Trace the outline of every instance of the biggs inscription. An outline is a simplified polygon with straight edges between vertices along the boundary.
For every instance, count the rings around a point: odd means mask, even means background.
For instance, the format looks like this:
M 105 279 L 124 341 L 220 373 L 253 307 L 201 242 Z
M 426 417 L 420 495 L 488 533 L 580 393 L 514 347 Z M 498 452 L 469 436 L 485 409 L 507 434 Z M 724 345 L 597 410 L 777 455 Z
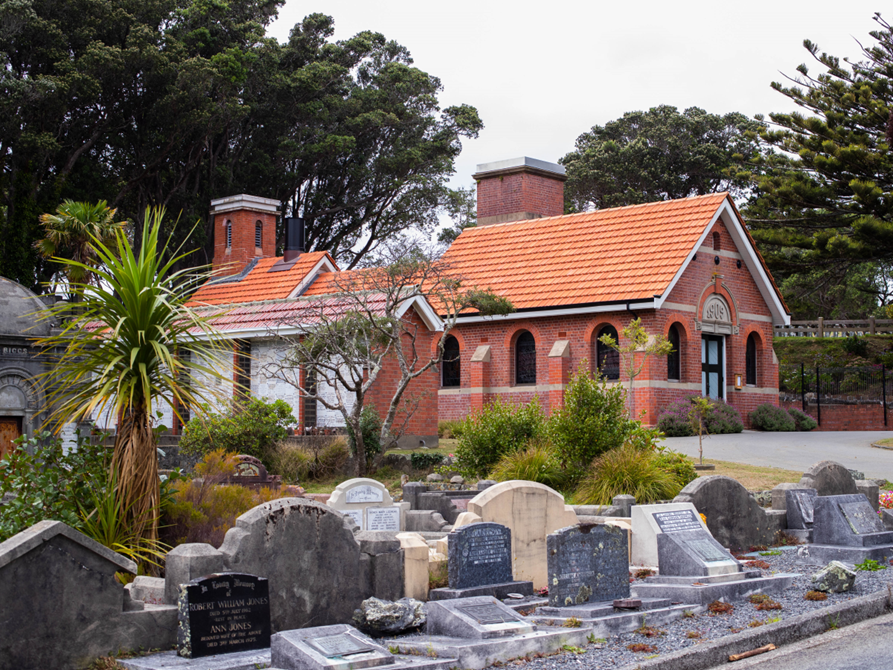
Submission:
M 682 510 L 659 512 L 654 513 L 653 516 L 662 532 L 667 533 L 694 530 L 702 530 L 703 526 L 697 518 L 692 510 Z
M 271 629 L 270 620 L 269 589 L 267 579 L 241 573 L 220 573 L 194 580 L 180 587 L 178 606 L 178 655 L 187 658 L 194 658 L 216 654 L 265 648 L 270 646 Z

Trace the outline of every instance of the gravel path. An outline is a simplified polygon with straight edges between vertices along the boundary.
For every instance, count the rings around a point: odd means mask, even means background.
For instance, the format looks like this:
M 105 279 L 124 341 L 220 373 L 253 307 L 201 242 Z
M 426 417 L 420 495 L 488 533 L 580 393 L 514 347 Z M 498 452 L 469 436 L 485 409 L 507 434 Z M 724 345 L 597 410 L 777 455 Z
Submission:
M 888 584 L 893 586 L 893 567 L 875 572 L 859 571 L 853 591 L 842 594 L 829 594 L 827 600 L 820 602 L 804 600 L 804 594 L 811 589 L 811 575 L 819 570 L 823 565 L 797 555 L 796 548 L 787 548 L 778 556 L 753 556 L 770 564 L 770 568 L 762 570 L 765 575 L 781 572 L 801 573 L 790 587 L 773 599 L 782 606 L 782 610 L 758 611 L 757 606 L 744 600 L 733 603 L 732 613 L 712 615 L 705 613 L 681 619 L 659 628 L 659 634 L 651 636 L 638 632 L 617 635 L 585 645 L 583 653 L 568 652 L 542 658 L 507 662 L 505 666 L 524 666 L 525 670 L 567 670 L 579 668 L 594 669 L 606 668 L 617 669 L 628 667 L 633 668 L 644 660 L 720 638 L 753 627 L 802 614 L 888 588 Z M 650 645 L 654 650 L 634 652 L 626 648 L 632 644 Z

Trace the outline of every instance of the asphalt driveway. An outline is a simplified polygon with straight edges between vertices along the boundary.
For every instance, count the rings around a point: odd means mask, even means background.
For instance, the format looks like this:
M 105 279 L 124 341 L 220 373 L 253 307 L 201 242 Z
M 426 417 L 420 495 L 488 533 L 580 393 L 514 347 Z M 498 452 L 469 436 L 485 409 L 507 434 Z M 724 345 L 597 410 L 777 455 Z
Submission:
M 819 461 L 830 460 L 838 462 L 849 468 L 864 472 L 868 478 L 884 478 L 893 481 L 893 451 L 871 447 L 872 442 L 893 437 L 893 431 L 767 433 L 752 431 L 746 431 L 739 434 L 713 435 L 704 438 L 704 459 L 715 459 L 761 466 L 768 466 L 800 471 L 804 471 Z M 666 438 L 664 442 L 670 448 L 696 458 L 698 457 L 698 437 L 685 437 L 681 438 Z

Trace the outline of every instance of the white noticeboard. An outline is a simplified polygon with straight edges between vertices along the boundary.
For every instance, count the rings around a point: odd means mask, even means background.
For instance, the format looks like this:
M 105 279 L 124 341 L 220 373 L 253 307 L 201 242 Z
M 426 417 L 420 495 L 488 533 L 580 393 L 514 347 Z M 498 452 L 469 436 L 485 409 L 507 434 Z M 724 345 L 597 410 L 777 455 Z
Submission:
M 400 531 L 400 508 L 395 506 L 390 507 L 366 508 L 366 519 L 367 523 L 364 530 L 375 531 Z

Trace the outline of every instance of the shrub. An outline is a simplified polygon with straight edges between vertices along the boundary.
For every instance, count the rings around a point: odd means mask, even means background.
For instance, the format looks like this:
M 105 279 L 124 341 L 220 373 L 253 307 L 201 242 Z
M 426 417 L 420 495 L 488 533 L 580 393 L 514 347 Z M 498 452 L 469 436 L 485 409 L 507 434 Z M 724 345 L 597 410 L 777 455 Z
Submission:
M 445 458 L 442 454 L 420 452 L 422 453 L 412 453 L 410 456 L 411 467 L 416 470 L 427 470 L 435 467 L 441 464 Z
M 673 473 L 660 467 L 657 454 L 649 451 L 641 451 L 628 443 L 604 454 L 597 459 L 580 483 L 574 497 L 577 504 L 610 504 L 614 496 L 624 494 L 633 495 L 638 503 L 642 504 L 675 497 L 682 487 Z
M 750 419 L 752 427 L 758 430 L 774 432 L 782 432 L 793 431 L 797 428 L 795 420 L 785 409 L 769 403 L 765 403 L 755 408 L 750 414 Z
M 698 475 L 692 459 L 681 453 L 672 450 L 666 447 L 658 447 L 657 450 L 656 462 L 660 468 L 673 474 L 682 488 L 689 483 L 697 479 Z
M 337 438 L 330 441 L 318 452 L 316 464 L 314 471 L 314 477 L 321 479 L 329 478 L 341 472 L 349 460 L 350 454 L 345 438 Z
M 445 420 L 438 423 L 438 437 L 444 439 L 458 439 L 461 434 L 462 420 Z
M 869 354 L 868 347 L 868 341 L 864 338 L 855 335 L 851 335 L 844 339 L 841 343 L 841 348 L 851 355 L 863 358 L 867 358 Z
M 798 409 L 792 407 L 787 410 L 790 415 L 795 421 L 797 431 L 810 431 L 815 429 L 818 425 L 815 419 Z
M 258 505 L 283 496 L 280 491 L 268 488 L 256 490 L 238 485 L 222 485 L 217 483 L 235 472 L 236 462 L 235 455 L 219 449 L 210 452 L 195 466 L 195 472 L 201 478 L 174 483 L 173 502 L 167 506 L 160 525 L 162 537 L 172 545 L 196 542 L 205 542 L 219 548 L 227 531 L 235 525 L 236 518 Z
M 291 484 L 297 484 L 310 478 L 314 468 L 314 458 L 311 453 L 299 447 L 281 443 L 272 450 L 270 457 L 271 471 L 275 474 L 281 475 L 284 481 Z
M 522 480 L 538 482 L 555 489 L 563 487 L 566 481 L 565 473 L 560 466 L 553 448 L 548 442 L 542 439 L 535 439 L 530 442 L 527 447 L 521 450 L 504 455 L 491 473 L 490 478 L 499 481 Z
M 373 405 L 367 405 L 362 408 L 360 415 L 360 429 L 363 441 L 365 458 L 370 467 L 376 456 L 382 454 L 381 435 L 382 420 Z M 353 429 L 347 425 L 347 432 L 348 440 L 347 445 L 351 456 L 356 456 L 356 443 Z
M 0 459 L 0 494 L 11 493 L 17 497 L 0 506 L 0 542 L 43 520 L 58 520 L 80 530 L 82 526 L 81 511 L 91 512 L 90 501 L 104 492 L 108 485 L 111 448 L 103 446 L 101 436 L 91 440 L 78 434 L 76 448 L 65 453 L 60 438 L 52 438 L 48 432 L 30 439 L 21 438 L 15 442 L 16 447 Z
M 194 418 L 185 426 L 179 445 L 182 452 L 188 455 L 203 455 L 217 449 L 223 449 L 229 453 L 250 455 L 260 459 L 268 469 L 272 471 L 272 453 L 277 444 L 287 437 L 287 427 L 296 423 L 290 406 L 282 399 L 270 403 L 251 397 L 247 402 L 234 402 L 223 414 L 212 413 Z
M 502 400 L 498 397 L 480 412 L 470 415 L 463 421 L 456 451 L 460 469 L 471 476 L 485 476 L 504 455 L 519 450 L 532 438 L 540 436 L 544 427 L 544 418 L 539 402 L 535 399 L 529 403 L 516 405 Z
M 658 417 L 658 429 L 668 437 L 683 437 L 697 434 L 690 418 L 693 400 L 698 395 L 686 395 L 668 406 Z M 717 434 L 738 433 L 743 431 L 744 426 L 738 411 L 721 400 L 710 400 L 711 409 L 705 420 L 705 426 L 709 434 Z
M 570 380 L 566 392 L 563 406 L 553 413 L 547 424 L 547 432 L 563 467 L 567 470 L 571 482 L 579 480 L 595 458 L 624 444 L 635 430 L 639 424 L 629 419 L 625 404 L 626 392 L 620 385 L 608 386 L 606 380 L 594 378 L 585 367 L 585 361 Z

